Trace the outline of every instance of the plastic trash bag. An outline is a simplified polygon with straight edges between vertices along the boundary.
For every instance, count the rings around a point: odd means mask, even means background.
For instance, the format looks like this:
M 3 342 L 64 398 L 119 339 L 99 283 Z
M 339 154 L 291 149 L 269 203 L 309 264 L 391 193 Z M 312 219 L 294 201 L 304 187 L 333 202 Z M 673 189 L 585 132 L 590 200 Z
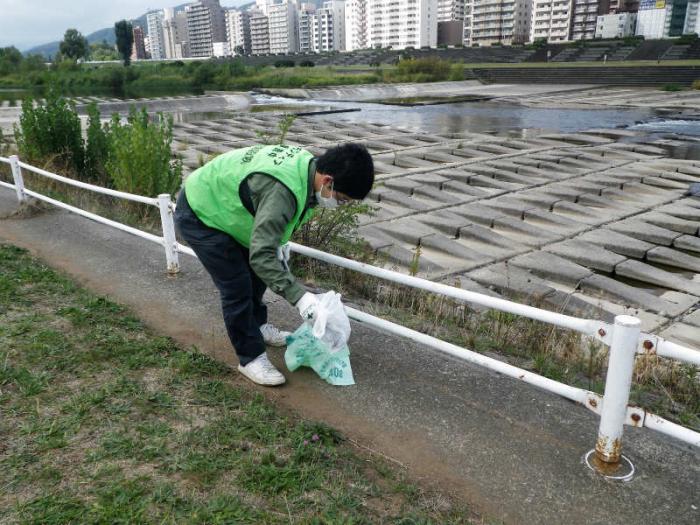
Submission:
M 285 361 L 289 371 L 294 371 L 303 366 L 309 366 L 323 379 L 333 385 L 339 385 L 346 386 L 355 384 L 351 368 L 347 343 L 350 335 L 350 323 L 340 300 L 340 294 L 329 292 L 321 296 L 312 327 L 306 322 L 287 338 L 287 348 L 285 354 Z
M 322 295 L 317 306 L 313 327 L 313 335 L 327 344 L 331 351 L 335 352 L 347 346 L 347 342 L 350 336 L 351 329 L 349 320 L 342 304 L 341 295 L 335 292 L 331 291 Z

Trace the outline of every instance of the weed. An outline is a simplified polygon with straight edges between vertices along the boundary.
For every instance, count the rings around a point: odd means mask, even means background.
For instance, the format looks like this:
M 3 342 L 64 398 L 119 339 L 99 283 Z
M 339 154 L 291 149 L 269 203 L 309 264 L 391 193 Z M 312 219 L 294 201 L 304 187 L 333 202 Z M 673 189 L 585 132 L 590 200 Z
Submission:
M 669 83 L 671 84 L 667 84 L 662 87 L 662 90 L 669 92 L 675 92 L 682 91 L 683 88 L 678 84 L 674 83 Z
M 163 193 L 172 194 L 180 187 L 182 176 L 182 163 L 178 160 L 173 160 L 171 152 L 173 117 L 159 114 L 156 120 L 152 122 L 145 108 L 140 111 L 132 108 L 124 125 L 118 115 L 113 116 L 109 129 L 110 136 L 109 147 L 109 154 L 106 166 L 116 189 L 132 193 L 153 196 Z

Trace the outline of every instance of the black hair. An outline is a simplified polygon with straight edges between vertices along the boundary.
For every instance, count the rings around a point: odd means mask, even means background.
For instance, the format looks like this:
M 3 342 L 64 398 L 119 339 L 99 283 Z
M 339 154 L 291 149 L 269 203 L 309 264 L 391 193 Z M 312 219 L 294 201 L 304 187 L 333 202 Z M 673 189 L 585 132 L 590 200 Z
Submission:
M 329 149 L 316 160 L 316 171 L 332 176 L 334 190 L 341 192 L 354 199 L 364 199 L 372 188 L 374 180 L 374 169 L 372 157 L 365 146 L 355 143 L 347 143 Z

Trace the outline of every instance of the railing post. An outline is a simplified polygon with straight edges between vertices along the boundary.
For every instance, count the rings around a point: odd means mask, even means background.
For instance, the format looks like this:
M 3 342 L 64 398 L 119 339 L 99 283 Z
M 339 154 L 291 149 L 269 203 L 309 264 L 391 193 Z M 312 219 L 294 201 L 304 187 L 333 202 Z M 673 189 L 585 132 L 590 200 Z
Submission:
M 614 327 L 610 349 L 605 389 L 598 436 L 595 448 L 595 458 L 594 465 L 603 474 L 614 472 L 620 463 L 622 455 L 622 435 L 626 417 L 636 353 L 640 331 L 640 319 L 631 316 L 621 315 L 615 317 Z
M 160 194 L 158 197 L 158 203 L 161 219 L 164 245 L 166 253 L 167 267 L 167 272 L 171 274 L 180 272 L 178 254 L 176 248 L 176 239 L 173 215 L 173 207 L 169 194 Z
M 25 192 L 24 184 L 21 169 L 19 165 L 19 160 L 17 155 L 11 155 L 10 158 L 10 164 L 15 187 L 18 200 L 21 203 L 26 201 L 27 199 Z

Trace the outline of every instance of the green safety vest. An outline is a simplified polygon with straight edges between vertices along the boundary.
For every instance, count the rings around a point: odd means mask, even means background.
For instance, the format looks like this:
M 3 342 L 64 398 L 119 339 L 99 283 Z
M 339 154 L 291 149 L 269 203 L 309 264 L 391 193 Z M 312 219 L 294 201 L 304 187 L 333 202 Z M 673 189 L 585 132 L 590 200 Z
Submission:
M 184 185 L 188 203 L 199 219 L 208 226 L 226 232 L 242 245 L 249 248 L 254 221 L 254 217 L 245 207 L 240 198 L 240 184 L 253 173 L 262 173 L 273 177 L 286 186 L 294 195 L 296 202 L 296 212 L 285 231 L 280 244 L 288 242 L 295 230 L 312 217 L 314 211 L 310 209 L 304 213 L 308 192 L 308 174 L 309 164 L 313 157 L 311 153 L 301 148 L 284 145 L 272 145 L 268 146 L 256 146 L 239 149 L 220 155 L 188 176 Z

